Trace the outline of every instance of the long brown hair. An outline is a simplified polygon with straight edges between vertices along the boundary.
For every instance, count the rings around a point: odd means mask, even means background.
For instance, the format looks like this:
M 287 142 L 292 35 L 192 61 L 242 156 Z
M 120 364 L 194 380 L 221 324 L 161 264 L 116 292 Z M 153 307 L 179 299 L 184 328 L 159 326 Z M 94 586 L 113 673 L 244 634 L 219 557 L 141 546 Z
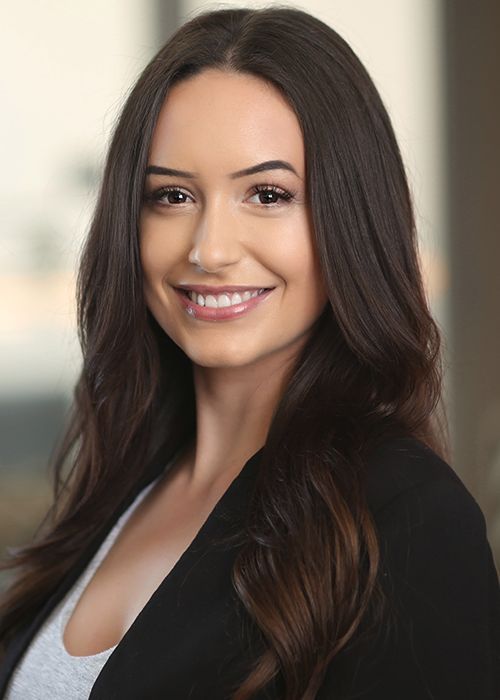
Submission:
M 128 96 L 111 140 L 96 208 L 80 262 L 77 284 L 78 326 L 83 362 L 66 431 L 54 454 L 54 503 L 31 544 L 14 552 L 2 568 L 17 569 L 17 575 L 2 599 L 0 637 L 3 647 L 32 617 L 98 532 L 109 512 L 138 486 L 149 460 L 159 447 L 172 455 L 196 435 L 194 391 L 191 362 L 158 325 L 144 303 L 138 240 L 138 228 L 149 148 L 159 111 L 171 86 L 210 67 L 259 76 L 279 89 L 294 109 L 302 129 L 306 152 L 306 179 L 316 244 L 329 298 L 295 364 L 271 422 L 247 524 L 245 544 L 235 562 L 232 585 L 262 634 L 267 650 L 232 697 L 245 700 L 281 672 L 288 700 L 313 699 L 329 662 L 359 631 L 370 610 L 373 619 L 384 610 L 384 597 L 378 581 L 379 551 L 376 529 L 363 491 L 362 466 L 370 450 L 387 435 L 413 435 L 447 458 L 446 420 L 441 399 L 442 368 L 439 330 L 430 313 L 419 267 L 416 230 L 410 192 L 391 122 L 371 78 L 346 42 L 331 28 L 304 11 L 283 5 L 258 9 L 225 9 L 200 13 L 179 29 L 146 67 Z

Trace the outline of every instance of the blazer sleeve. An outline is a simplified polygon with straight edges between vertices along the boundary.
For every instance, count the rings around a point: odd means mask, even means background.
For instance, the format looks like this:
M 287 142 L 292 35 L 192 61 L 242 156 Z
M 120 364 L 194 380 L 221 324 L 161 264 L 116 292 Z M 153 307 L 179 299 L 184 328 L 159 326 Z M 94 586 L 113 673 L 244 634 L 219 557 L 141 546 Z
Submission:
M 329 665 L 317 699 L 406 700 L 500 700 L 500 590 L 498 576 L 487 537 L 484 517 L 477 503 L 462 482 L 449 479 L 437 479 L 408 488 L 383 507 L 376 517 L 382 557 L 380 579 L 394 610 L 394 624 L 385 624 L 368 635 L 361 635 L 335 657 Z

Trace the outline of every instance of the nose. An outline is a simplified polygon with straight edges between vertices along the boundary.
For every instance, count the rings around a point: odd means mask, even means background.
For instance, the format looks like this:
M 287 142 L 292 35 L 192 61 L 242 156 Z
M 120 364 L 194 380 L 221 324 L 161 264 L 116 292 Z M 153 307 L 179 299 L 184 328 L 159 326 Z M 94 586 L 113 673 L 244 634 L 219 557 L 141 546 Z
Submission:
M 208 272 L 215 272 L 225 266 L 233 264 L 238 261 L 240 254 L 237 232 L 237 224 L 233 216 L 228 212 L 227 207 L 220 201 L 216 204 L 207 205 L 193 232 L 193 242 L 188 257 L 189 262 L 198 265 Z

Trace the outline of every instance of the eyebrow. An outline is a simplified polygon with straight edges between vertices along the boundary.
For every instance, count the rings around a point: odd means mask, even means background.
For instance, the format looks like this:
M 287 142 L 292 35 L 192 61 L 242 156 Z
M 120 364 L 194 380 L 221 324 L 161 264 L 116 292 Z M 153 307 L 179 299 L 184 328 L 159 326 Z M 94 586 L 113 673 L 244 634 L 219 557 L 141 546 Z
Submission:
M 240 178 L 264 171 L 281 169 L 291 171 L 298 177 L 299 176 L 296 170 L 289 162 L 281 160 L 268 160 L 241 170 L 228 174 L 228 177 L 232 179 Z M 146 175 L 153 174 L 167 175 L 188 178 L 196 178 L 199 174 L 186 171 L 155 165 L 149 165 L 146 169 Z

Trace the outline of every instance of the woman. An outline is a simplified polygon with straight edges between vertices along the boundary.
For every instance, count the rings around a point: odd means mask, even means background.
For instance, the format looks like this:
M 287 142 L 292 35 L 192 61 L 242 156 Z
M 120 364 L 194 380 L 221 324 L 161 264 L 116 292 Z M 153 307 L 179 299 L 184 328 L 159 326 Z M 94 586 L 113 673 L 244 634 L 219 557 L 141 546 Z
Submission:
M 12 557 L 19 574 L 3 599 L 0 635 L 3 645 L 0 688 L 6 698 L 245 698 L 490 699 L 498 697 L 500 592 L 481 510 L 447 462 L 447 445 L 439 426 L 441 376 L 439 332 L 429 312 L 419 270 L 413 212 L 403 166 L 389 118 L 365 69 L 337 33 L 300 9 L 278 8 L 209 11 L 184 24 L 147 66 L 127 100 L 111 141 L 99 199 L 78 273 L 78 320 L 84 359 L 69 427 L 55 459 L 56 502 L 32 545 Z

